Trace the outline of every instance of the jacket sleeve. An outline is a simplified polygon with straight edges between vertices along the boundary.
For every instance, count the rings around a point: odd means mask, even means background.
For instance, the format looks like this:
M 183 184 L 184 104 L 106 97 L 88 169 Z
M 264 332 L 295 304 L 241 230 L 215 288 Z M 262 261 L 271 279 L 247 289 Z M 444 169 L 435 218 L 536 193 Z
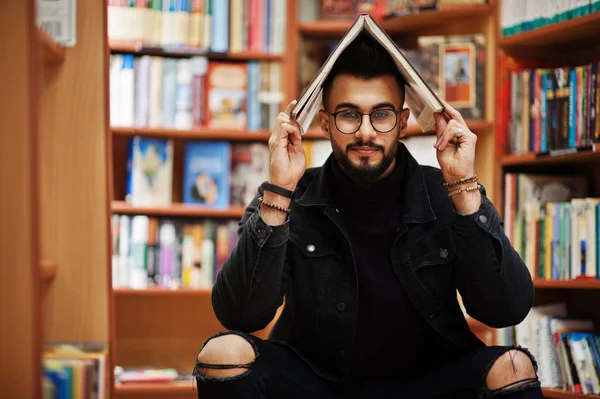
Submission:
M 217 276 L 212 292 L 212 303 L 216 317 L 225 328 L 251 333 L 263 329 L 271 322 L 283 300 L 285 293 L 284 274 L 289 275 L 286 263 L 286 245 L 289 235 L 289 220 L 278 226 L 268 226 L 260 216 L 259 203 L 260 192 L 248 206 L 239 225 L 237 244 Z
M 482 189 L 482 203 L 479 210 L 474 215 L 462 216 L 457 213 L 453 228 L 458 258 L 455 271 L 456 285 L 461 295 L 466 310 L 469 315 L 491 327 L 502 328 L 518 324 L 525 318 L 532 306 L 534 297 L 534 289 L 530 272 L 504 233 L 504 224 L 496 209 L 485 195 L 485 189 Z

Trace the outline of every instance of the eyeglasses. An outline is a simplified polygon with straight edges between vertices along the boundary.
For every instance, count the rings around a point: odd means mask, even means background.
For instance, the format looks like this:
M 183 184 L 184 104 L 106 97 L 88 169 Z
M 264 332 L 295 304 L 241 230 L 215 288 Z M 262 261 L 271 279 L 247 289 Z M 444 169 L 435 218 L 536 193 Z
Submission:
M 388 108 L 384 108 L 380 109 L 377 109 L 367 114 L 363 114 L 354 109 L 347 109 L 332 113 L 325 110 L 328 114 L 334 117 L 334 121 L 337 128 L 342 134 L 354 134 L 360 129 L 364 115 L 369 115 L 370 122 L 375 131 L 381 133 L 385 133 L 389 132 L 395 128 L 397 124 L 399 110 Z

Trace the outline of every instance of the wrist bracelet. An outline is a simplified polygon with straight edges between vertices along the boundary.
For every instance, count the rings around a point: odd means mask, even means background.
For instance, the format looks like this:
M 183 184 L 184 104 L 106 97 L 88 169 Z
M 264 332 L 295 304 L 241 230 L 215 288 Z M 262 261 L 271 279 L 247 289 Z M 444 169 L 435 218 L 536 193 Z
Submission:
M 446 188 L 453 187 L 462 184 L 467 183 L 476 182 L 478 179 L 476 175 L 473 175 L 473 176 L 465 178 L 460 179 L 452 182 L 444 182 L 443 185 Z
M 451 191 L 448 193 L 448 197 L 451 197 L 455 195 L 459 194 L 463 192 L 467 192 L 474 191 L 478 190 L 480 187 L 479 183 L 474 186 L 468 187 L 467 188 L 463 188 Z
M 292 209 L 288 208 L 287 209 L 272 203 L 265 201 L 263 197 L 259 197 L 259 202 L 263 205 L 270 208 L 289 214 L 292 211 L 290 210 Z
M 262 189 L 291 199 L 293 194 L 293 192 L 282 187 L 272 184 L 267 181 L 266 181 L 261 184 Z

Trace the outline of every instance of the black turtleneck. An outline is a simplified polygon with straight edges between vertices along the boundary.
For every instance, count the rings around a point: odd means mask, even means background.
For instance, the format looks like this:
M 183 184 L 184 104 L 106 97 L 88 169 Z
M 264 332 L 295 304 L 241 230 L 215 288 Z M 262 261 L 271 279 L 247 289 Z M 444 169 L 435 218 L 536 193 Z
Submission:
M 429 326 L 425 324 L 403 290 L 398 279 L 393 270 L 391 259 L 391 250 L 397 235 L 396 230 L 402 214 L 404 169 L 400 158 L 396 158 L 396 165 L 389 175 L 379 180 L 368 189 L 363 189 L 351 180 L 334 159 L 331 159 L 335 185 L 333 198 L 348 231 L 358 275 L 358 311 L 352 369 L 349 378 L 353 380 L 360 379 L 377 379 L 400 375 L 405 377 L 418 369 L 427 362 L 427 351 L 432 349 L 431 332 Z

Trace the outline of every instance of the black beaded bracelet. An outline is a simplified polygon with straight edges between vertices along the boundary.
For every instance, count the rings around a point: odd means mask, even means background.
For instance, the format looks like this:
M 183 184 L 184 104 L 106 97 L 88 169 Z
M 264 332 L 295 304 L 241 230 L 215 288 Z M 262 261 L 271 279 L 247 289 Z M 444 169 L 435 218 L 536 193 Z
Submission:
M 272 184 L 267 181 L 266 181 L 261 184 L 261 188 L 264 190 L 280 195 L 287 198 L 292 198 L 293 192 L 282 187 Z

